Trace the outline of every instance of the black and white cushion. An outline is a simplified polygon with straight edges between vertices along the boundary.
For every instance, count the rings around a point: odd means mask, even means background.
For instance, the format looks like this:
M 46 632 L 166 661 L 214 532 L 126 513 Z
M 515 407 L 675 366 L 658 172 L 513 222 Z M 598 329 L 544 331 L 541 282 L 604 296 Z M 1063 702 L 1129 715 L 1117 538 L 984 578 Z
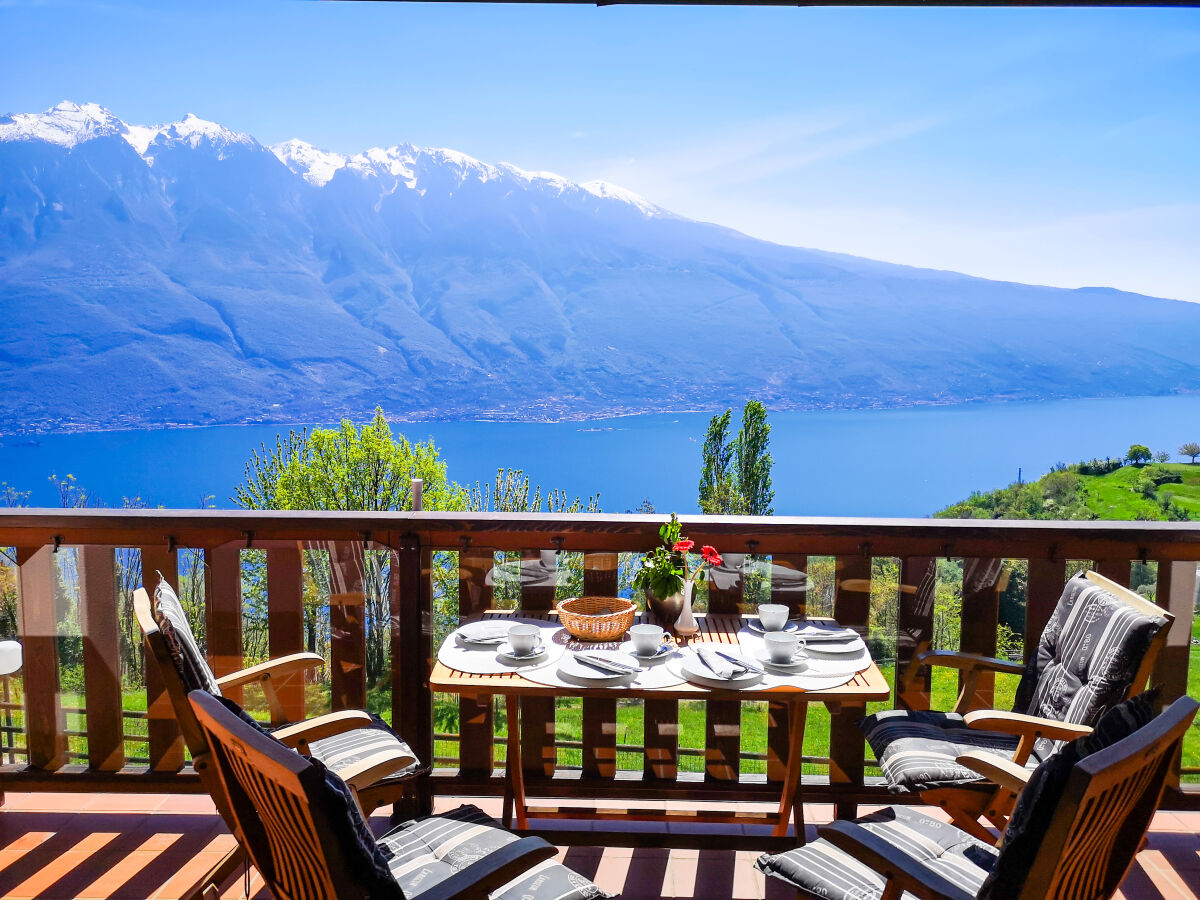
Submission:
M 951 825 L 908 807 L 892 807 L 858 819 L 856 823 L 912 857 L 923 866 L 972 895 L 976 894 L 989 875 L 998 855 L 996 848 L 974 838 Z M 824 900 L 878 900 L 885 888 L 885 879 L 868 866 L 824 839 L 819 839 L 802 847 L 775 855 L 765 854 L 756 861 L 756 869 L 792 884 L 803 894 Z M 904 900 L 914 900 L 907 892 Z
M 399 826 L 377 840 L 393 877 L 407 897 L 419 897 L 422 892 L 498 849 L 517 840 L 516 836 L 506 830 L 476 807 L 464 805 L 449 813 L 417 819 Z M 492 900 L 583 900 L 612 897 L 588 879 L 549 859 L 491 894 Z
M 1070 723 L 1090 725 L 1127 693 L 1155 634 L 1167 623 L 1164 617 L 1142 613 L 1081 575 L 1070 579 L 1040 639 L 1037 652 L 1031 656 L 1017 690 L 1014 711 Z M 1010 758 L 1017 745 L 1017 737 L 967 728 L 961 717 L 951 713 L 894 710 L 871 715 L 860 723 L 892 791 L 916 791 L 981 781 L 978 774 L 957 764 L 956 756 L 976 749 Z M 1040 738 L 1027 765 L 1032 769 L 1059 749 L 1062 743 Z
M 181 602 L 176 593 L 160 572 L 160 581 L 155 590 L 154 614 L 156 622 L 178 671 L 186 692 L 194 690 L 203 690 L 215 696 L 221 695 L 216 679 L 199 647 Z

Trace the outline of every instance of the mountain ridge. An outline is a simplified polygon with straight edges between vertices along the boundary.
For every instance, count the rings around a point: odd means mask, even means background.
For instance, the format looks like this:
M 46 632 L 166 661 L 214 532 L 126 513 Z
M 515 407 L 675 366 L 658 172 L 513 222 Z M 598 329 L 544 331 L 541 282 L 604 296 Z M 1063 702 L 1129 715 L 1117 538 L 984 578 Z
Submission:
M 0 345 L 0 431 L 313 420 L 362 415 L 378 404 L 404 418 L 580 419 L 633 412 L 715 409 L 754 395 L 776 408 L 900 406 L 994 400 L 1193 392 L 1200 388 L 1200 305 L 1092 288 L 1069 290 L 997 281 L 761 241 L 724 227 L 685 219 L 617 186 L 485 163 L 455 151 L 400 144 L 347 156 L 320 150 L 298 139 L 266 147 L 251 137 L 192 116 L 155 128 L 127 124 L 99 105 L 62 103 L 46 113 L 0 117 L 0 306 L 11 326 Z

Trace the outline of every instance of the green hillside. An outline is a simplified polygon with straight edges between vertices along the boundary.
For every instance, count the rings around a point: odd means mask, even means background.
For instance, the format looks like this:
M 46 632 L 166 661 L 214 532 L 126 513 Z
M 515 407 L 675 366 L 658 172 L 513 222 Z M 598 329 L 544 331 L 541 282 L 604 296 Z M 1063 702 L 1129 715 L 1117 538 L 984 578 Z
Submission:
M 1086 474 L 1105 465 L 1082 463 L 1058 468 L 1035 481 L 1018 483 L 991 492 L 975 492 L 968 498 L 935 513 L 935 517 L 952 518 L 1085 519 L 1146 520 L 1200 520 L 1200 464 L 1169 464 L 1122 465 L 1102 474 Z

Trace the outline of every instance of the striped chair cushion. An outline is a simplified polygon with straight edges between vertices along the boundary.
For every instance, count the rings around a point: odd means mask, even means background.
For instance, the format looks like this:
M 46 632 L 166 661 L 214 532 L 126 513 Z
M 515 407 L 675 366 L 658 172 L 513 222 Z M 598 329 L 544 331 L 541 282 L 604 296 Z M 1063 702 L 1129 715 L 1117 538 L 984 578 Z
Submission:
M 1019 740 L 1016 736 L 968 728 L 959 714 L 941 712 L 892 710 L 877 713 L 863 720 L 861 725 L 892 792 L 915 791 L 981 780 L 977 772 L 957 764 L 956 757 L 970 751 L 986 751 L 1011 760 Z M 1043 759 L 1036 749 L 1028 765 L 1034 769 Z
M 334 774 L 338 774 L 357 762 L 375 753 L 390 749 L 412 757 L 414 761 L 408 766 L 389 776 L 384 780 L 404 778 L 421 765 L 407 743 L 397 736 L 383 720 L 372 713 L 372 726 L 353 729 L 338 735 L 309 743 L 309 756 L 319 761 Z M 236 703 L 224 697 L 220 697 L 220 702 L 230 711 L 262 734 L 270 735 L 271 730 L 265 727 Z
M 995 848 L 977 840 L 951 825 L 907 807 L 891 807 L 854 821 L 973 896 L 989 875 L 998 854 Z M 825 900 L 877 900 L 883 895 L 885 880 L 877 872 L 823 839 L 819 839 L 802 847 L 776 855 L 764 854 L 755 862 L 758 870 L 792 884 L 804 895 Z M 905 900 L 914 900 L 910 894 L 904 893 Z
M 160 572 L 160 581 L 155 591 L 155 619 L 186 691 L 202 690 L 217 697 L 221 694 L 214 675 L 198 645 L 181 602 L 176 593 Z
M 387 861 L 392 875 L 407 897 L 418 897 L 424 891 L 517 838 L 476 807 L 464 805 L 449 813 L 421 818 L 402 824 L 378 839 L 378 845 Z M 492 900 L 582 900 L 611 897 L 592 882 L 562 865 L 548 860 L 491 894 Z
M 1014 709 L 1031 715 L 1085 725 L 1094 724 L 1106 710 L 1124 699 L 1155 634 L 1167 624 L 1162 616 L 1148 615 L 1128 605 L 1102 587 L 1080 575 L 1071 578 L 1041 636 L 1036 653 L 1031 656 L 1015 697 Z M 1063 745 L 1043 739 L 1039 750 L 1047 757 Z

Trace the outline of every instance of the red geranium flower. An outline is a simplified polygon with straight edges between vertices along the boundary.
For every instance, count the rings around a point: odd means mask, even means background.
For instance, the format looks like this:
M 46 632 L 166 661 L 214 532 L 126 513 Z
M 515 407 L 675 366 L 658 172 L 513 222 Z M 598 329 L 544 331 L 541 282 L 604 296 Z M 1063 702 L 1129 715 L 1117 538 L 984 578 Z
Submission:
M 709 545 L 704 545 L 700 551 L 704 561 L 713 566 L 719 566 L 723 564 L 723 560 L 715 549 L 715 548 Z
M 676 542 L 672 549 L 674 551 L 672 552 L 683 553 L 690 552 L 695 545 L 694 541 L 684 539 Z

